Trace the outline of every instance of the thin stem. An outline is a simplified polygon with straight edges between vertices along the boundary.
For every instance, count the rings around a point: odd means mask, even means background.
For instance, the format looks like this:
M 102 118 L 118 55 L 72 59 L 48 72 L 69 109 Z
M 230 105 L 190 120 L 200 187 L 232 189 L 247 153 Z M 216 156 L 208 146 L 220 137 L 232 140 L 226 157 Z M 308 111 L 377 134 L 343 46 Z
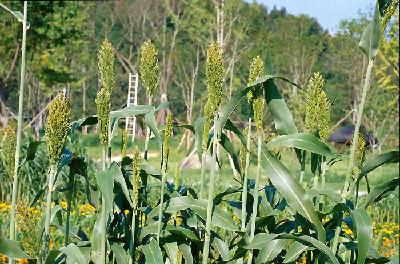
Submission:
M 158 215 L 158 221 L 157 236 L 157 240 L 159 244 L 160 242 L 160 236 L 162 224 L 162 217 L 164 196 L 165 188 L 164 188 L 166 177 L 167 172 L 166 171 L 166 166 L 165 164 L 163 165 L 162 174 L 161 188 L 160 199 L 160 203 Z
M 241 231 L 245 231 L 246 227 L 247 208 L 247 201 L 248 183 L 247 185 L 248 177 L 248 172 L 250 161 L 250 155 L 251 135 L 251 118 L 250 116 L 248 123 L 246 147 L 246 155 L 245 168 L 244 175 L 243 182 L 242 199 L 241 220 Z M 238 264 L 242 264 L 243 262 L 243 258 L 238 259 Z
M 250 161 L 250 154 L 251 134 L 251 118 L 249 118 L 248 131 L 247 135 L 246 150 L 246 159 L 243 183 L 242 200 L 241 224 L 241 231 L 245 231 L 246 225 L 246 221 L 247 211 L 246 207 L 247 201 L 247 197 L 248 187 L 247 183 L 248 179 L 248 173 Z
M 299 181 L 301 186 L 303 186 L 304 176 L 305 172 L 306 158 L 306 152 L 307 151 L 303 150 L 301 152 L 301 168 L 300 177 Z
M 135 259 L 135 245 L 134 247 L 135 239 L 135 234 L 136 224 L 135 220 L 136 214 L 135 215 L 136 208 L 133 208 L 132 212 L 131 229 L 131 235 L 130 248 L 131 260 L 132 262 L 130 263 L 134 263 Z
M 69 243 L 69 238 L 70 220 L 70 216 L 71 206 L 74 188 L 74 176 L 70 171 L 68 187 L 69 185 L 69 191 L 67 195 L 67 206 L 66 225 L 65 241 L 65 245 L 66 247 Z
M 261 156 L 262 136 L 262 131 L 258 131 L 258 143 L 257 148 L 258 146 L 257 153 L 257 170 L 255 184 L 254 194 L 253 207 L 253 211 L 251 220 L 250 241 L 254 238 L 255 231 L 255 227 L 257 215 L 258 203 L 259 191 L 259 187 L 261 168 Z M 251 249 L 249 256 L 248 263 L 252 263 L 253 253 Z
M 357 112 L 357 116 L 356 123 L 354 131 L 353 138 L 350 155 L 349 163 L 344 186 L 342 190 L 342 203 L 348 198 L 348 195 L 352 195 L 354 192 L 354 183 L 349 191 L 349 189 L 352 178 L 352 173 L 354 166 L 354 159 L 355 151 L 358 141 L 359 133 L 360 125 L 361 127 L 362 116 L 367 94 L 370 84 L 371 74 L 374 62 L 373 60 L 369 60 L 362 92 L 362 96 L 358 111 Z M 341 231 L 341 226 L 339 225 L 336 229 L 334 238 L 332 244 L 332 250 L 335 255 L 338 248 L 339 238 Z
M 208 263 L 208 259 L 210 242 L 211 230 L 211 226 L 213 207 L 214 189 L 215 177 L 216 155 L 217 150 L 218 138 L 216 126 L 217 120 L 217 114 L 215 114 L 214 117 L 214 125 L 213 146 L 213 150 L 211 164 L 211 166 L 209 188 L 207 207 L 206 230 L 203 251 L 203 258 L 202 262 L 203 264 L 207 264 Z
M 105 197 L 103 193 L 102 196 L 102 200 L 101 219 L 101 228 L 102 232 L 101 241 L 101 253 L 100 255 L 101 259 L 101 263 L 103 264 L 107 263 L 106 260 L 106 246 L 107 238 L 106 240 L 107 235 L 106 224 L 107 219 L 106 218 L 106 206 Z M 107 151 L 108 147 L 107 146 L 103 146 L 102 152 L 102 170 L 106 172 L 106 163 Z
M 147 162 L 148 156 L 148 149 L 150 134 L 150 129 L 147 125 L 146 132 L 145 144 L 144 151 L 144 158 Z M 152 103 L 152 97 L 153 96 L 149 95 L 149 98 L 148 105 L 150 105 L 151 107 Z
M 44 242 L 43 258 L 45 258 L 48 250 L 50 239 L 50 230 L 51 218 L 50 220 L 51 214 L 51 195 L 56 172 L 56 165 L 50 165 L 50 170 L 48 176 L 48 189 L 46 203 L 45 223 Z
M 205 161 L 206 153 L 202 153 L 201 160 L 201 183 L 199 197 L 200 200 L 203 199 L 203 195 L 205 186 Z
M 24 11 L 23 9 L 24 16 L 23 23 L 22 50 L 21 69 L 20 84 L 19 95 L 18 116 L 17 135 L 16 142 L 15 159 L 14 168 L 13 183 L 12 198 L 10 216 L 10 239 L 15 241 L 16 235 L 15 226 L 16 204 L 18 193 L 18 173 L 20 154 L 22 134 L 23 118 L 23 97 L 25 77 L 25 68 L 26 46 L 26 39 L 27 23 L 26 25 L 27 17 L 27 1 L 24 1 Z M 10 259 L 9 263 L 14 263 L 13 259 Z

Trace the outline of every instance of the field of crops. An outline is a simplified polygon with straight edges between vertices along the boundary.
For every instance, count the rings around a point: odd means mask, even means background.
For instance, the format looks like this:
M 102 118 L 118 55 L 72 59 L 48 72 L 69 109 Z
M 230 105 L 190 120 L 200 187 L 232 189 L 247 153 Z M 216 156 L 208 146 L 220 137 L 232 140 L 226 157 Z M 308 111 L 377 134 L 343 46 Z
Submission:
M 150 40 L 141 44 L 139 67 L 142 84 L 146 91 L 148 104 L 132 106 L 112 111 L 110 101 L 116 85 L 115 49 L 106 38 L 98 52 L 98 67 L 101 86 L 96 97 L 97 115 L 71 120 L 71 101 L 62 93 L 58 94 L 49 105 L 44 133 L 38 140 L 27 130 L 23 133 L 23 92 L 20 93 L 18 124 L 11 123 L 1 131 L 0 201 L 0 263 L 119 263 L 179 264 L 184 263 L 335 263 L 399 263 L 399 150 L 386 149 L 380 154 L 373 153 L 361 125 L 375 59 L 379 51 L 382 31 L 399 3 L 395 1 L 377 1 L 373 16 L 362 34 L 359 46 L 368 60 L 356 122 L 350 146 L 340 151 L 328 143 L 332 103 L 324 91 L 325 79 L 319 72 L 313 74 L 305 88 L 283 77 L 272 74 L 270 65 L 258 56 L 249 61 L 248 85 L 240 89 L 223 105 L 224 55 L 219 42 L 210 42 L 204 64 L 207 101 L 201 115 L 193 124 L 176 124 L 168 101 L 155 106 L 153 98 L 159 90 L 160 72 L 157 47 Z M 300 132 L 278 87 L 278 83 L 289 83 L 307 94 L 304 104 L 305 130 Z M 120 120 L 135 116 L 143 123 L 144 138 L 132 142 L 124 128 L 120 128 Z M 188 168 L 182 165 L 188 154 L 180 144 L 183 134 L 188 132 L 194 137 L 191 158 L 197 161 L 195 166 Z M 243 104 L 249 109 L 246 120 L 233 120 L 232 115 Z M 156 113 L 167 110 L 164 125 L 156 122 Z M 265 123 L 265 112 L 272 116 L 274 129 Z M 25 32 L 27 27 L 25 17 L 20 13 Z M 83 134 L 83 128 L 89 128 L 89 134 Z M 21 74 L 25 71 L 23 62 Z

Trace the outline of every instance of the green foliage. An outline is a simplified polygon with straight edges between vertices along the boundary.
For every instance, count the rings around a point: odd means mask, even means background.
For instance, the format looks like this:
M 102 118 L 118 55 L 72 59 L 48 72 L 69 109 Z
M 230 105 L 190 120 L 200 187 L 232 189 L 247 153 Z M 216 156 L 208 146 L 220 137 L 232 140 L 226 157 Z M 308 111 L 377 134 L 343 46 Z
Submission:
M 13 175 L 14 171 L 15 158 L 16 144 L 16 130 L 15 126 L 11 123 L 2 131 L 1 136 L 1 146 L 0 150 L 1 158 L 4 164 L 6 175 L 11 179 Z
M 98 67 L 100 74 L 100 79 L 103 86 L 111 95 L 114 89 L 115 85 L 115 62 L 114 51 L 112 46 L 110 42 L 106 39 L 105 39 L 102 44 L 100 50 L 99 48 L 98 57 Z

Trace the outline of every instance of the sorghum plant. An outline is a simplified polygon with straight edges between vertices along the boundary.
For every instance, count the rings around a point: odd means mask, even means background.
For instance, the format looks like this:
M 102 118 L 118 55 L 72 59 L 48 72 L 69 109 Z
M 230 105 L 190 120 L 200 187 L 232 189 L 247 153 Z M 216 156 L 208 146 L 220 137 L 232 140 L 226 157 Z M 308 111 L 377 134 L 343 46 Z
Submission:
M 43 257 L 45 257 L 45 253 L 47 249 L 50 238 L 50 226 L 51 204 L 51 195 L 53 190 L 53 186 L 57 171 L 57 165 L 64 148 L 70 126 L 70 108 L 68 100 L 63 94 L 58 94 L 52 101 L 50 105 L 45 127 L 45 133 L 47 152 L 48 158 L 50 162 L 50 167 L 47 181 L 48 183 L 48 189 L 46 207 L 45 229 L 44 238 L 44 252 Z
M 161 182 L 160 201 L 158 218 L 157 235 L 157 240 L 159 244 L 160 242 L 160 235 L 162 224 L 163 211 L 163 207 L 165 188 L 165 183 L 167 175 L 168 169 L 168 160 L 170 144 L 171 137 L 172 131 L 172 113 L 168 112 L 165 123 L 165 133 L 163 145 L 162 166 L 162 178 Z
M 208 263 L 209 248 L 211 232 L 211 224 L 213 205 L 214 194 L 216 158 L 218 138 L 216 126 L 217 120 L 218 110 L 221 100 L 222 93 L 223 75 L 223 64 L 222 50 L 218 43 L 212 42 L 207 49 L 206 72 L 207 90 L 207 102 L 204 109 L 205 119 L 203 134 L 203 154 L 207 148 L 208 134 L 211 125 L 212 119 L 214 119 L 213 148 L 209 185 L 207 208 L 206 229 L 203 252 L 203 264 Z M 204 175 L 202 175 L 202 183 L 201 193 L 204 187 Z M 204 166 L 204 160 L 203 158 L 202 166 Z
M 131 240 L 129 250 L 130 248 L 131 259 L 133 263 L 135 259 L 135 234 L 136 224 L 135 220 L 136 218 L 137 210 L 139 195 L 140 174 L 141 162 L 140 151 L 138 147 L 135 147 L 133 154 L 132 167 L 133 169 L 131 178 L 132 190 L 131 197 L 132 195 L 133 205 L 132 213 L 131 228 Z
M 250 91 L 247 95 L 248 101 L 252 108 L 257 130 L 257 167 L 255 183 L 253 198 L 253 207 L 251 220 L 250 227 L 250 241 L 254 238 L 256 221 L 258 206 L 259 187 L 260 183 L 261 165 L 260 161 L 261 157 L 261 149 L 263 141 L 263 125 L 264 107 L 265 101 L 264 96 L 263 89 L 255 89 Z M 250 84 L 263 75 L 264 71 L 264 64 L 261 58 L 258 56 L 252 60 L 250 67 L 248 84 Z M 249 259 L 249 263 L 251 263 L 253 256 L 252 252 L 250 252 Z M 245 181 L 243 186 L 248 185 Z M 242 217 L 242 221 L 244 220 Z
M 126 156 L 127 152 L 127 135 L 126 130 L 127 129 L 123 128 L 121 130 L 121 156 L 122 158 Z

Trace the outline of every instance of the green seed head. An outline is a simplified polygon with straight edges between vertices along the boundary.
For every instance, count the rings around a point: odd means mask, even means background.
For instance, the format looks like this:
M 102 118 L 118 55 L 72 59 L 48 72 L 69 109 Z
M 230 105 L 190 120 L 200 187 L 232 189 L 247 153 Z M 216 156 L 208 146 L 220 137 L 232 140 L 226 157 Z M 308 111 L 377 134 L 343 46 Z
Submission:
M 359 133 L 359 135 L 358 139 L 354 156 L 354 160 L 357 167 L 361 168 L 363 164 L 365 159 L 366 143 L 363 133 Z
M 127 129 L 123 128 L 121 130 L 121 156 L 124 157 L 126 156 L 127 142 L 127 137 L 126 130 Z
M 56 165 L 62 153 L 70 126 L 70 108 L 68 100 L 63 94 L 58 94 L 53 100 L 50 104 L 49 107 L 48 117 L 47 118 L 45 128 L 45 134 L 47 149 L 48 156 L 50 160 L 50 165 Z
M 247 151 L 246 146 L 245 147 L 242 143 L 240 149 L 239 153 L 240 163 L 240 167 L 242 174 L 243 175 L 244 175 L 246 164 L 246 155 Z M 242 134 L 247 135 L 247 127 L 245 127 Z
M 101 90 L 97 92 L 97 96 L 95 101 L 97 106 L 98 120 L 98 128 L 99 140 L 103 147 L 107 147 L 108 145 L 108 138 L 109 126 L 110 104 L 110 95 L 109 91 L 104 88 L 101 89 Z
M 172 115 L 169 111 L 166 118 L 165 133 L 163 145 L 163 160 L 165 171 L 167 171 L 168 162 L 169 150 L 171 138 L 172 130 Z
M 223 64 L 222 51 L 220 46 L 216 42 L 212 42 L 209 46 L 207 50 L 206 71 L 207 93 L 207 102 L 204 109 L 204 113 L 207 120 L 210 121 L 213 119 L 214 115 L 217 111 L 221 101 L 222 92 L 223 76 L 224 69 L 223 68 Z
M 111 94 L 115 86 L 115 60 L 114 51 L 112 46 L 110 42 L 106 39 L 105 39 L 102 44 L 100 49 L 98 52 L 98 66 L 100 74 L 100 79 L 103 86 L 107 91 Z
M 5 167 L 6 173 L 9 177 L 12 177 L 14 170 L 15 159 L 16 143 L 16 137 L 15 126 L 11 124 L 9 124 L 3 131 L 0 153 Z
M 157 58 L 158 52 L 156 48 L 152 42 L 149 40 L 142 44 L 140 51 L 140 64 L 139 68 L 143 85 L 149 94 L 153 96 L 158 89 L 159 83 L 159 76 L 160 72 Z
M 132 174 L 131 183 L 133 187 L 133 198 L 134 208 L 136 208 L 138 203 L 139 185 L 140 174 L 141 164 L 141 160 L 140 151 L 138 147 L 135 147 L 133 154 L 133 160 L 132 164 L 133 170 Z
M 249 72 L 248 85 L 249 85 L 254 82 L 257 78 L 262 77 L 264 73 L 264 63 L 260 56 L 256 56 L 258 57 L 253 58 L 252 63 L 251 61 Z M 252 106 L 253 104 L 253 91 L 250 90 L 247 94 L 247 97 L 249 105 Z
M 395 12 L 398 8 L 399 0 L 393 0 L 395 1 L 391 1 L 391 2 L 387 8 L 386 7 L 384 15 L 382 19 L 381 28 L 382 33 L 383 35 L 389 22 L 391 18 Z
M 309 82 L 307 90 L 306 109 L 305 124 L 307 129 L 311 132 L 318 132 L 320 137 L 322 141 L 326 142 L 328 137 L 330 118 L 331 105 L 324 91 L 323 90 L 324 80 L 321 74 L 317 72 L 311 78 Z
M 179 184 L 179 180 L 180 170 L 179 164 L 177 164 L 175 171 L 174 179 L 174 183 L 175 191 L 178 191 Z

